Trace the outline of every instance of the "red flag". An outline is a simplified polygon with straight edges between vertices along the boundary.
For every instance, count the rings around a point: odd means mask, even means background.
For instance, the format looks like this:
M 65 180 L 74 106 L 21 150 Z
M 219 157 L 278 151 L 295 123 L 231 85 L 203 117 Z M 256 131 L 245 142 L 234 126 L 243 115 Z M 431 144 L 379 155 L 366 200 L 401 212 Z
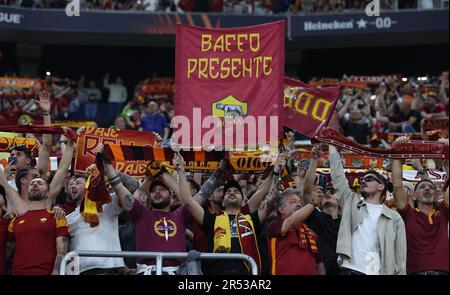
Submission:
M 339 87 L 332 87 L 321 89 L 312 87 L 302 82 L 285 77 L 285 85 L 283 107 L 280 113 L 280 123 L 284 126 L 291 128 L 311 138 L 324 126 L 326 126 L 332 115 L 339 96 Z
M 270 128 L 274 132 L 278 131 L 279 102 L 283 94 L 284 60 L 284 20 L 261 25 L 247 27 L 220 29 L 209 29 L 178 24 L 176 40 L 175 109 L 177 115 L 174 121 L 175 132 L 172 139 L 183 147 L 192 146 L 196 148 L 209 145 L 213 134 L 220 134 L 222 142 L 218 145 L 214 138 L 215 146 L 230 146 L 230 136 L 232 145 L 267 143 L 270 139 Z M 232 122 L 233 126 L 232 134 L 225 135 L 224 127 Z M 246 127 L 241 137 L 237 135 L 244 130 L 244 125 L 237 118 L 245 119 Z M 181 115 L 189 121 L 183 120 Z M 252 118 L 255 120 L 251 126 Z

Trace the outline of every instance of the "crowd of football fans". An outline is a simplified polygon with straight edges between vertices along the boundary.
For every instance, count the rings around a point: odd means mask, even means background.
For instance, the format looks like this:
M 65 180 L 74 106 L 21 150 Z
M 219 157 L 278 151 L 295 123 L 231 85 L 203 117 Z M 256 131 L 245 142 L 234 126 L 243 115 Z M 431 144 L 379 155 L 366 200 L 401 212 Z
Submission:
M 80 0 L 80 6 L 82 10 L 126 10 L 155 12 L 159 11 L 172 12 L 219 12 L 235 14 L 269 14 L 292 13 L 316 13 L 364 11 L 366 5 L 371 1 L 357 0 Z M 380 0 L 380 8 L 384 10 L 407 9 L 426 9 L 441 8 L 441 4 L 431 0 Z M 70 1 L 68 0 L 1 0 L 0 4 L 6 4 L 16 6 L 39 8 L 49 8 L 58 9 L 65 8 Z
M 283 151 L 264 174 L 238 174 L 230 168 L 229 157 L 223 158 L 213 174 L 187 173 L 183 157 L 176 153 L 169 155 L 173 171 L 156 161 L 151 163 L 145 177 L 137 179 L 118 171 L 100 145 L 97 151 L 97 171 L 93 166 L 81 173 L 69 168 L 76 151 L 76 136 L 70 128 L 51 127 L 63 135 L 35 135 L 41 142 L 37 161 L 26 145 L 12 144 L 7 160 L 0 170 L 0 273 L 25 274 L 59 274 L 63 256 L 73 250 L 169 252 L 197 251 L 219 253 L 240 253 L 249 255 L 255 260 L 260 274 L 340 274 L 347 275 L 380 274 L 392 275 L 411 274 L 439 275 L 448 273 L 448 181 L 436 183 L 429 179 L 432 171 L 448 174 L 448 160 L 390 160 L 386 168 L 391 176 L 369 169 L 359 177 L 357 191 L 346 179 L 340 150 L 332 145 L 310 145 L 311 157 L 308 165 L 292 165 L 292 156 L 295 152 L 295 137 L 288 132 Z M 1 88 L 1 125 L 39 125 L 52 126 L 52 121 L 95 121 L 107 109 L 109 127 L 120 130 L 129 129 L 154 132 L 158 146 L 166 144 L 171 135 L 170 120 L 174 117 L 173 96 L 170 79 L 145 79 L 135 87 L 131 96 L 121 77 L 105 76 L 99 81 L 82 78 L 78 81 L 48 77 L 39 82 L 45 90 L 34 88 L 20 90 Z M 403 77 L 396 75 L 377 77 L 344 76 L 338 79 L 316 78 L 308 82 L 317 86 L 342 85 L 341 97 L 330 125 L 358 143 L 369 145 L 376 134 L 401 134 L 390 146 L 409 141 L 407 135 L 424 136 L 424 121 L 448 120 L 448 71 L 437 76 Z M 155 274 L 155 259 L 80 257 L 78 271 L 84 274 Z M 240 260 L 220 260 L 204 261 L 195 268 L 185 266 L 183 259 L 164 259 L 163 273 L 178 274 L 201 272 L 205 274 L 248 274 L 253 269 Z M 316 176 L 317 168 L 325 166 L 331 170 L 331 182 L 323 182 Z M 57 171 L 49 171 L 49 156 L 58 153 L 60 159 Z M 417 181 L 403 181 L 403 169 L 412 169 L 417 172 Z M 295 183 L 292 188 L 281 187 L 279 179 L 291 176 Z M 448 145 L 448 130 L 439 130 L 439 142 Z M 105 175 L 106 183 L 98 182 Z M 29 135 L 15 134 L 19 138 Z

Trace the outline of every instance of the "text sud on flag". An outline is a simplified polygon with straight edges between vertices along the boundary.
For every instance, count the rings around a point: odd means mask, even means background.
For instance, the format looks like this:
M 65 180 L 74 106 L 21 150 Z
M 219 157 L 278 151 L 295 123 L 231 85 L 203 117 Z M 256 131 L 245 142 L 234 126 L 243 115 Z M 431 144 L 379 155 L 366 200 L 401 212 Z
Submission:
M 209 29 L 178 24 L 176 40 L 175 109 L 177 115 L 170 124 L 175 130 L 172 140 L 182 148 L 228 148 L 234 146 L 240 148 L 245 147 L 250 150 L 271 141 L 276 147 L 278 139 L 278 124 L 279 106 L 283 96 L 284 58 L 284 20 L 267 24 L 247 27 L 220 29 Z

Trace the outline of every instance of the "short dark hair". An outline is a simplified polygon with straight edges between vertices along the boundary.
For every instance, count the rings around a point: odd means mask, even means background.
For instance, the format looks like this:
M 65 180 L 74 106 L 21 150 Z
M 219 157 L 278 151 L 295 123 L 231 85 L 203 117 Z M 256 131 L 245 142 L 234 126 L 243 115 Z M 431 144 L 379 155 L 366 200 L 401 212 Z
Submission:
M 11 152 L 15 150 L 23 152 L 27 157 L 31 159 L 32 158 L 32 154 L 31 150 L 27 148 L 27 146 L 23 144 L 18 144 L 20 145 L 16 145 L 10 148 L 10 152 Z
M 36 169 L 35 168 L 25 167 L 16 172 L 15 182 L 19 195 L 21 194 L 21 180 L 28 175 L 28 174 L 32 169 Z
M 427 179 L 423 179 L 425 180 L 420 180 L 419 183 L 418 181 L 414 187 L 414 191 L 415 193 L 417 189 L 420 184 L 424 182 L 428 182 L 432 184 L 435 189 L 435 185 L 431 180 Z

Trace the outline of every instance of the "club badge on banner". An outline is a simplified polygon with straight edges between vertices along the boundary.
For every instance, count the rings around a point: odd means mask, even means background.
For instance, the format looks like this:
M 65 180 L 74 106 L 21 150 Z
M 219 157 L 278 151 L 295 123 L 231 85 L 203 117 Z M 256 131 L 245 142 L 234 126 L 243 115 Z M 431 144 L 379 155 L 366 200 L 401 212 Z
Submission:
M 119 130 L 104 128 L 86 128 L 85 132 L 79 137 L 77 144 L 77 151 L 75 163 L 75 171 L 82 172 L 90 165 L 95 163 L 95 152 L 99 145 L 100 144 L 117 144 L 141 146 L 153 146 L 155 142 L 153 134 L 149 132 L 126 130 Z M 117 171 L 125 173 L 131 176 L 138 177 L 145 175 L 147 162 L 145 161 L 117 161 L 113 163 Z
M 284 62 L 284 38 L 285 24 L 283 20 L 271 23 L 247 27 L 218 29 L 210 29 L 177 24 L 176 47 L 176 78 L 175 105 L 176 115 L 174 122 L 175 131 L 172 139 L 182 147 L 205 148 L 212 145 L 220 147 L 265 145 L 269 142 L 278 142 L 278 128 L 279 102 L 282 98 L 283 92 Z

